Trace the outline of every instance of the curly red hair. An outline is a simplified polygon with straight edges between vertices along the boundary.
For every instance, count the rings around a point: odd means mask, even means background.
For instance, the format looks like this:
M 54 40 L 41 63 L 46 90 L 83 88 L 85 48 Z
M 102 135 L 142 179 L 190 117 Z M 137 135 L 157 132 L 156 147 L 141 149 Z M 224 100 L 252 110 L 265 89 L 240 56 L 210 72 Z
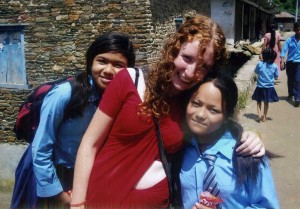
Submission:
M 226 40 L 223 31 L 220 26 L 209 18 L 201 15 L 196 15 L 196 16 L 189 18 L 181 25 L 176 33 L 170 35 L 164 46 L 159 60 L 155 66 L 150 70 L 148 80 L 147 79 L 144 101 L 142 105 L 141 112 L 148 116 L 155 115 L 155 117 L 161 117 L 167 115 L 170 109 L 170 89 L 172 85 L 171 77 L 172 73 L 175 68 L 174 61 L 180 51 L 182 44 L 189 41 L 200 40 L 198 55 L 199 53 L 199 61 L 197 65 L 200 75 L 203 62 L 203 55 L 206 49 L 207 45 L 212 44 L 214 57 L 214 64 L 215 64 L 224 60 L 226 51 L 225 44 Z

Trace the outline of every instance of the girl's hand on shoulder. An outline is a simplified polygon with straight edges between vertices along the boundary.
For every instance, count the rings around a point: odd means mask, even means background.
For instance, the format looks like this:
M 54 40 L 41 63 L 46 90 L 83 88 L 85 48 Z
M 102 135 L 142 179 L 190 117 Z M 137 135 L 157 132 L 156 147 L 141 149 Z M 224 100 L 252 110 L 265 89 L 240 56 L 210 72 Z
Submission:
M 265 153 L 265 148 L 260 136 L 259 135 L 259 134 L 253 131 L 244 131 L 240 142 L 241 144 L 236 150 L 237 153 L 242 155 L 245 156 L 251 155 L 254 157 L 262 157 Z
M 216 206 L 210 207 L 204 206 L 204 205 L 199 203 L 195 203 L 195 204 L 192 209 L 216 209 Z

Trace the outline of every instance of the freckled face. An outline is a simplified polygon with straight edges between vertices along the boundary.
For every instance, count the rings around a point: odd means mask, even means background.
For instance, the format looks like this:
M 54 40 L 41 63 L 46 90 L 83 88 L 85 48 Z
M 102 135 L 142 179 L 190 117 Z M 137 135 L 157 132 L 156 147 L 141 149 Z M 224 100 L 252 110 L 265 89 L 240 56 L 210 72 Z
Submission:
M 128 63 L 127 59 L 123 56 L 123 54 L 116 52 L 106 52 L 108 53 L 99 54 L 94 58 L 92 66 L 92 76 L 95 83 L 99 89 L 105 89 L 114 77 L 116 73 L 117 73 L 122 69 L 127 67 Z
M 199 49 L 199 40 L 193 40 L 195 41 L 190 41 L 182 44 L 180 51 L 178 55 L 174 60 L 175 68 L 172 74 L 172 81 L 173 85 L 172 94 L 177 94 L 192 87 L 204 78 L 207 74 L 209 70 L 214 64 L 214 59 L 212 43 L 211 43 L 206 47 L 206 51 L 203 55 L 203 64 L 201 69 L 197 69 L 197 65 L 199 61 L 199 57 L 198 53 Z
M 225 117 L 222 108 L 222 98 L 221 93 L 218 88 L 215 87 L 212 82 L 202 84 L 199 88 L 198 91 L 195 95 L 193 95 L 187 107 L 186 112 L 186 120 L 188 125 L 192 132 L 199 136 L 204 136 L 213 132 L 220 128 L 224 121 Z

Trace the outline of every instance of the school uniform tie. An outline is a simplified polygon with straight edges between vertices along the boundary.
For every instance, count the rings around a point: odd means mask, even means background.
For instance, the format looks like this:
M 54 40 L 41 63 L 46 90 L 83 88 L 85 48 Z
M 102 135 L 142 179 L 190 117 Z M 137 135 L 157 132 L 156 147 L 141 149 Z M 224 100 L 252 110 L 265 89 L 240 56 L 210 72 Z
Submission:
M 220 188 L 219 190 L 218 184 L 216 180 L 216 175 L 214 171 L 214 164 L 216 159 L 216 155 L 203 154 L 203 158 L 206 163 L 207 167 L 208 167 L 204 177 L 203 186 L 203 191 L 207 191 L 211 193 L 213 196 L 218 197 L 219 197 L 220 193 Z M 222 207 L 218 204 L 217 207 L 219 209 Z

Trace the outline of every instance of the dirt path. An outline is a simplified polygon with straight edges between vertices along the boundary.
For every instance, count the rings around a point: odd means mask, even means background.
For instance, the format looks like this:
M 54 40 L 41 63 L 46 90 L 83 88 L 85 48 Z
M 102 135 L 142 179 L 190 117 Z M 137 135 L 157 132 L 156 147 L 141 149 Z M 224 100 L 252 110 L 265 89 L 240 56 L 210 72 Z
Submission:
M 264 143 L 267 149 L 276 153 L 285 156 L 282 158 L 278 158 L 271 161 L 271 164 L 276 188 L 281 208 L 286 209 L 300 209 L 300 174 L 299 176 L 300 168 L 300 154 L 299 150 L 300 146 L 300 137 L 299 133 L 300 121 L 300 108 L 293 107 L 293 103 L 286 100 L 287 94 L 286 75 L 285 71 L 280 74 L 280 82 L 275 87 L 280 100 L 279 102 L 270 104 L 267 119 L 268 117 L 268 122 L 256 122 L 257 115 L 256 112 L 256 101 L 249 100 L 248 104 L 244 110 L 240 113 L 240 120 L 246 130 L 253 129 L 260 132 Z

